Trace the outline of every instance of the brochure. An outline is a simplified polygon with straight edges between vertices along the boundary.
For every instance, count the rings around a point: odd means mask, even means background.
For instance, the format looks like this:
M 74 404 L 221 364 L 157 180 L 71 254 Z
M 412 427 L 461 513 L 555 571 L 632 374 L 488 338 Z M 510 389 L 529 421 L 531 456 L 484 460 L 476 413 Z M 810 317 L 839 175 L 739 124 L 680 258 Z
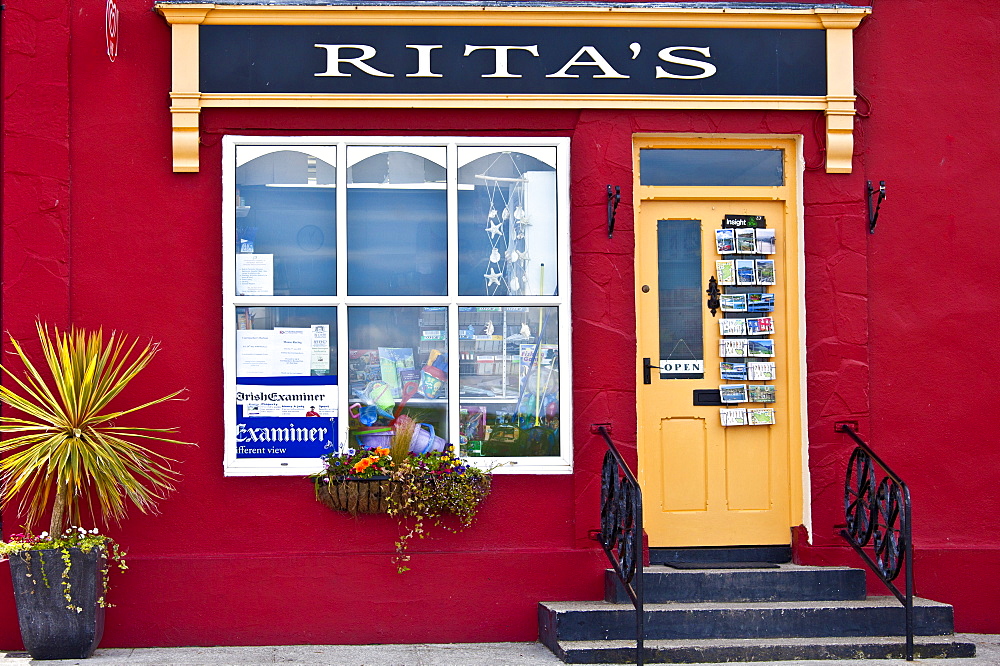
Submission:
M 775 380 L 776 376 L 775 362 L 748 362 L 747 367 L 748 379 L 755 381 L 766 381 Z
M 757 229 L 756 234 L 756 250 L 757 254 L 774 254 L 776 251 L 776 238 L 774 229 Z
M 728 380 L 732 381 L 737 380 L 745 380 L 748 378 L 747 373 L 747 364 L 743 363 L 721 362 L 720 365 L 720 372 L 722 380 Z
M 735 263 L 731 260 L 716 260 L 717 280 L 719 285 L 735 285 L 736 283 Z
M 752 254 L 756 253 L 756 243 L 755 230 L 752 228 L 740 228 L 735 231 L 736 245 L 737 253 L 742 254 Z
M 737 285 L 753 285 L 757 284 L 757 278 L 755 270 L 755 260 L 735 260 Z M 756 263 L 760 263 L 758 260 Z
M 747 356 L 756 357 L 775 357 L 774 340 L 768 339 L 751 339 L 747 341 Z
M 733 229 L 718 229 L 716 232 L 716 236 L 717 250 L 719 254 L 730 254 L 735 253 L 735 238 Z
M 743 312 L 747 311 L 747 299 L 745 294 L 720 294 L 720 309 L 724 312 Z
M 774 333 L 773 317 L 763 317 L 761 318 L 749 318 L 745 320 L 748 335 L 765 335 Z
M 775 422 L 774 408 L 752 408 L 747 410 L 749 425 L 773 425 Z
M 754 312 L 769 312 L 774 310 L 775 298 L 774 294 L 766 293 L 751 293 L 746 294 L 747 302 L 747 311 Z
M 732 403 L 747 402 L 747 386 L 743 384 L 738 385 L 720 385 L 720 393 L 721 401 L 725 403 Z
M 722 426 L 738 426 L 747 424 L 747 410 L 743 408 L 724 408 L 720 410 L 721 422 Z
M 774 260 L 756 260 L 757 284 L 764 285 L 772 285 L 776 284 L 775 279 L 775 275 Z M 739 279 L 739 266 L 737 266 L 737 275 Z
M 734 357 L 747 357 L 747 339 L 725 339 L 719 340 L 720 356 L 727 358 Z
M 776 396 L 776 388 L 772 385 L 756 385 L 752 384 L 748 386 L 748 402 L 769 403 L 775 402 Z
M 737 335 L 744 336 L 748 335 L 747 319 L 739 318 L 724 318 L 719 320 L 720 331 L 720 335 L 726 336 L 729 335 Z

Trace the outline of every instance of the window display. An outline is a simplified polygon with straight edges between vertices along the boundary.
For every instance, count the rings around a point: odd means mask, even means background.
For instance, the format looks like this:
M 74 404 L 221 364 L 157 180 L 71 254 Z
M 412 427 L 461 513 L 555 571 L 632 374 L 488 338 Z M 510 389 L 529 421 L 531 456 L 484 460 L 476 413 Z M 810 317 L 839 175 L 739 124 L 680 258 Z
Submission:
M 459 455 L 487 464 L 510 462 L 497 472 L 570 472 L 571 442 L 561 414 L 568 373 L 569 317 L 560 311 L 568 305 L 568 139 L 345 138 L 341 139 L 227 137 L 224 142 L 225 275 L 226 391 L 232 410 L 227 416 L 226 473 L 232 475 L 307 474 L 318 470 L 322 453 L 385 445 L 403 413 L 419 424 L 416 443 L 429 451 L 453 447 Z

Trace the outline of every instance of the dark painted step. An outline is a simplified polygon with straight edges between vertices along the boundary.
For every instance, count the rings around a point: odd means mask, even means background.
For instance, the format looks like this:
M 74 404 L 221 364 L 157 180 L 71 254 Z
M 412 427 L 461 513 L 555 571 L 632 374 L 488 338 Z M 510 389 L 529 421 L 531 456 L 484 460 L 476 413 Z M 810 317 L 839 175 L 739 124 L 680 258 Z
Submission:
M 739 546 L 737 547 L 703 547 L 681 548 L 649 548 L 649 564 L 664 564 L 672 562 L 754 562 L 787 563 L 791 561 L 791 546 Z
M 805 601 L 789 602 L 646 604 L 645 609 L 645 639 L 667 639 L 784 638 L 802 637 L 902 635 L 905 631 L 904 609 L 894 597 L 871 597 L 865 600 L 828 602 Z M 603 602 L 547 602 L 539 604 L 539 632 L 542 642 L 551 647 L 559 641 L 585 641 L 634 638 L 635 626 L 634 608 L 630 605 Z M 948 635 L 953 633 L 953 608 L 949 605 L 922 599 L 914 599 L 914 634 L 919 635 Z
M 905 641 L 899 637 L 865 637 L 863 638 L 749 639 L 646 641 L 644 645 L 644 662 L 651 663 L 746 662 L 845 659 L 904 659 Z M 635 663 L 635 641 L 615 640 L 611 641 L 563 641 L 549 648 L 564 662 L 584 664 L 607 663 Z M 950 638 L 934 638 L 920 637 L 915 640 L 914 651 L 916 659 L 975 657 L 976 644 Z
M 647 603 L 722 601 L 823 601 L 860 600 L 866 597 L 864 570 L 845 567 L 817 567 L 782 564 L 776 569 L 710 569 L 680 570 L 662 566 L 645 567 L 643 577 L 644 596 Z M 630 600 L 617 575 L 610 569 L 605 572 L 605 600 L 614 603 L 630 604 Z

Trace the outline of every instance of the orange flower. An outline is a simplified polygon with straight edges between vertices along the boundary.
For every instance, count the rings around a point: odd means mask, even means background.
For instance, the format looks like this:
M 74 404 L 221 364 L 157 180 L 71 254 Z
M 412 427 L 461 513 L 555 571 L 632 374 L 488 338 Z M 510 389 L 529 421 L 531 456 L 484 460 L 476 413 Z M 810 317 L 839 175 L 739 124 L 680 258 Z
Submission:
M 353 467 L 353 472 L 362 472 L 374 462 L 374 458 L 369 457 L 361 460 L 356 463 Z
M 375 452 L 376 456 L 380 456 L 379 457 L 387 455 L 391 452 L 389 448 L 376 447 L 378 448 L 375 448 Z

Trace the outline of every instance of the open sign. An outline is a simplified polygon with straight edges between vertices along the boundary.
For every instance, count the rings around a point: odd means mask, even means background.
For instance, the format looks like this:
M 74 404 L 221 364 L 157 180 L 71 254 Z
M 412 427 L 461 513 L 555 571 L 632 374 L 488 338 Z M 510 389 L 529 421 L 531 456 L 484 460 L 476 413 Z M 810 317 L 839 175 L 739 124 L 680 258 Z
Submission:
M 679 374 L 700 374 L 704 373 L 704 360 L 660 360 L 660 369 L 661 373 Z

